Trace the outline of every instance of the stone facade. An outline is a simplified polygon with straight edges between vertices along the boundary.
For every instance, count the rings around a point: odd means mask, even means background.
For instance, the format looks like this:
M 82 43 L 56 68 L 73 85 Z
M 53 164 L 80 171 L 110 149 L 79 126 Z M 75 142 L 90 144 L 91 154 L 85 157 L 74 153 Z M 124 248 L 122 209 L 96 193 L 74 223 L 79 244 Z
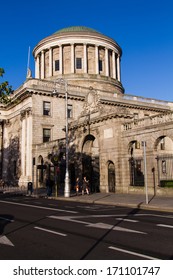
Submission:
M 81 27 L 71 27 L 59 31 L 39 42 L 32 52 L 35 59 L 35 79 L 28 75 L 24 84 L 15 91 L 11 97 L 11 103 L 0 107 L 1 115 L 1 178 L 11 184 L 25 185 L 32 180 L 35 188 L 45 186 L 45 178 L 49 175 L 53 180 L 58 177 L 60 185 L 64 180 L 66 108 L 68 112 L 69 132 L 68 136 L 69 144 L 69 166 L 71 185 L 73 189 L 77 175 L 81 178 L 86 175 L 90 181 L 91 191 L 128 193 L 135 192 L 143 193 L 147 183 L 148 191 L 153 194 L 160 194 L 173 195 L 173 114 L 172 110 L 173 104 L 169 102 L 129 95 L 125 94 L 121 82 L 120 67 L 122 51 L 118 44 L 112 39 L 92 29 Z M 144 158 L 143 142 L 146 142 L 146 157 Z M 146 158 L 147 172 L 144 172 L 144 160 Z M 66 93 L 69 99 L 66 105 Z

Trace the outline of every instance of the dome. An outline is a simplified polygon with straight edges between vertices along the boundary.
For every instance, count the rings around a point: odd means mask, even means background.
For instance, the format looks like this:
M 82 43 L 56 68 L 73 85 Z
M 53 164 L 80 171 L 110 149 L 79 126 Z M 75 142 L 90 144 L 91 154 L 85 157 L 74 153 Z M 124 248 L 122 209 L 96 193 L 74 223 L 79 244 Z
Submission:
M 72 27 L 67 27 L 59 30 L 54 33 L 55 34 L 71 32 L 89 32 L 101 34 L 101 33 L 97 31 L 94 29 L 83 26 L 70 26 Z
M 109 91 L 113 91 L 122 94 L 124 90 L 121 84 L 120 67 L 120 59 L 122 51 L 119 45 L 111 38 L 91 28 L 83 26 L 70 26 L 56 31 L 56 32 L 40 41 L 34 49 L 33 53 L 35 60 L 35 68 L 36 78 L 52 80 L 60 77 L 65 77 L 69 81 L 71 85 L 77 85 L 83 87 L 89 84 L 93 87 L 101 88 Z

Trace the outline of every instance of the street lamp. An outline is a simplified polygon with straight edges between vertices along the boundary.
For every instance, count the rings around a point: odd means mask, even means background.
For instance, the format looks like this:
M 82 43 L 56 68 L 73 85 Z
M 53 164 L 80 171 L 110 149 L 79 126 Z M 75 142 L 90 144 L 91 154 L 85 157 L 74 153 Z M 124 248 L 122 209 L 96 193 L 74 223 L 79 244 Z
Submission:
M 148 204 L 148 192 L 147 177 L 147 172 L 146 157 L 146 141 L 142 141 L 143 150 L 144 162 L 144 174 L 145 188 L 146 200 L 146 204 Z
M 67 89 L 68 83 L 67 85 L 67 80 L 63 79 L 64 78 L 60 78 L 56 80 L 55 81 L 55 89 L 53 91 L 54 95 L 55 94 L 57 93 L 56 88 L 56 84 L 62 85 L 62 83 L 65 87 L 65 102 L 66 118 L 66 165 L 65 182 L 64 180 L 65 186 L 64 193 L 64 197 L 70 197 L 70 191 L 69 176 L 69 172 L 68 165 L 69 157 L 68 140 L 68 93 Z

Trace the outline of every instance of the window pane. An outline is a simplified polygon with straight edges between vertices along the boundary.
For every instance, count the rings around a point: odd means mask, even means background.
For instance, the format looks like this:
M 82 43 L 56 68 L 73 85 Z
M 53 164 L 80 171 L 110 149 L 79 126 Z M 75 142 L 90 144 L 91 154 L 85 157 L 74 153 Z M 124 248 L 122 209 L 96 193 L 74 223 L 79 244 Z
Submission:
M 82 59 L 80 58 L 76 58 L 76 69 L 82 69 Z
M 50 140 L 50 129 L 43 129 L 43 142 L 49 142 Z
M 55 71 L 59 71 L 60 69 L 60 67 L 59 60 L 56 60 L 55 63 Z
M 103 71 L 102 64 L 102 60 L 99 60 L 99 71 Z
M 70 104 L 68 104 L 68 118 L 72 118 L 72 105 Z
M 50 102 L 48 102 L 44 101 L 43 104 L 43 115 L 50 115 Z

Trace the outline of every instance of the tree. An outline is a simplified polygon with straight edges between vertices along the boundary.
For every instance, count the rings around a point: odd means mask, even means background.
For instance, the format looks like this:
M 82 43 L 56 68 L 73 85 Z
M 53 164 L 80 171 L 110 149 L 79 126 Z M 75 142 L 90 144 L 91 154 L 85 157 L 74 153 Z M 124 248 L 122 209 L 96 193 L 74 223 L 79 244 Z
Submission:
M 0 83 L 0 103 L 7 104 L 10 102 L 10 98 L 9 95 L 13 93 L 12 87 L 10 86 L 9 85 L 8 81 L 3 81 L 5 82 Z M 3 68 L 0 68 L 0 77 L 3 77 L 3 75 L 5 72 Z

